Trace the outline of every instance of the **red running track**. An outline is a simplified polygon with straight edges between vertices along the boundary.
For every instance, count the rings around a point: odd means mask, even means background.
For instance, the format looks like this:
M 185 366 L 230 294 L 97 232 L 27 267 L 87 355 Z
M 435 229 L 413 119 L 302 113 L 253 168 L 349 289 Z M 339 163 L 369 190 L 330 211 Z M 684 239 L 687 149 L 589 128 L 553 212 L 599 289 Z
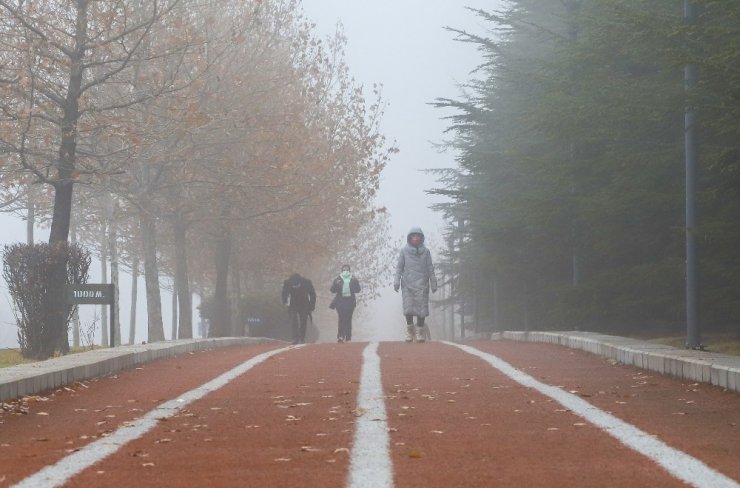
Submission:
M 443 343 L 410 344 L 389 342 L 379 345 L 381 381 L 387 418 L 388 452 L 395 487 L 505 486 L 688 486 L 668 471 L 540 392 L 523 386 L 479 358 Z M 372 414 L 356 404 L 366 343 L 317 344 L 281 351 L 221 387 L 192 402 L 169 417 L 162 416 L 153 428 L 107 457 L 73 476 L 64 486 L 322 486 L 347 486 L 354 432 L 360 418 Z M 499 341 L 468 342 L 478 350 L 495 355 L 544 384 L 557 386 L 697 459 L 736 484 L 740 478 L 740 395 L 707 385 L 692 384 L 616 364 L 597 356 L 552 345 Z M 249 359 L 279 348 L 271 344 L 200 352 L 149 363 L 140 368 L 28 399 L 28 413 L 0 412 L 0 487 L 13 485 L 97 441 L 103 442 L 164 402 L 185 394 Z

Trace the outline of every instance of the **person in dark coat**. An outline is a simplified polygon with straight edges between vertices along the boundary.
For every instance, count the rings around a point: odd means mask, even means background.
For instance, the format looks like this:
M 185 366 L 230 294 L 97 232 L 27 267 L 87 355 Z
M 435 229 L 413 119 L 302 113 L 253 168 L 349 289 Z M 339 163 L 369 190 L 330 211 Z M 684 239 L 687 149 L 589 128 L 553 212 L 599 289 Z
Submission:
M 402 292 L 403 310 L 406 319 L 407 331 L 406 342 L 424 342 L 424 322 L 429 313 L 429 291 L 436 292 L 437 288 L 437 283 L 430 251 L 424 245 L 424 235 L 420 227 L 414 227 L 407 233 L 407 244 L 401 248 L 397 263 L 393 289 L 398 292 L 400 287 Z M 417 318 L 415 329 L 413 318 Z
M 301 344 L 305 343 L 307 320 L 310 313 L 315 309 L 316 301 L 316 294 L 311 281 L 303 277 L 299 273 L 294 273 L 288 279 L 284 281 L 282 292 L 282 303 L 287 306 L 291 316 L 293 344 Z
M 352 318 L 354 310 L 356 306 L 356 299 L 355 294 L 360 292 L 361 288 L 358 280 L 352 276 L 350 266 L 346 264 L 342 266 L 340 275 L 335 278 L 329 291 L 335 294 L 331 307 L 336 309 L 338 316 L 338 333 L 337 338 L 340 343 L 351 341 L 352 331 Z

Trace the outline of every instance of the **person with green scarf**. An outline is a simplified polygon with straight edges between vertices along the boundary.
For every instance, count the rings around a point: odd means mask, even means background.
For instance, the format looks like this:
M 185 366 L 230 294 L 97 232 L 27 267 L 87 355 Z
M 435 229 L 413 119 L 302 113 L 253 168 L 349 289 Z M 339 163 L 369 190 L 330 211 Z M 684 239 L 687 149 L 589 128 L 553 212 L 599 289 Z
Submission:
M 331 285 L 330 292 L 336 294 L 329 307 L 336 309 L 338 316 L 338 332 L 337 339 L 339 343 L 350 342 L 352 334 L 352 317 L 356 304 L 356 299 L 355 294 L 360 292 L 361 288 L 358 280 L 352 275 L 350 266 L 346 264 L 341 266 L 341 273 L 334 280 Z

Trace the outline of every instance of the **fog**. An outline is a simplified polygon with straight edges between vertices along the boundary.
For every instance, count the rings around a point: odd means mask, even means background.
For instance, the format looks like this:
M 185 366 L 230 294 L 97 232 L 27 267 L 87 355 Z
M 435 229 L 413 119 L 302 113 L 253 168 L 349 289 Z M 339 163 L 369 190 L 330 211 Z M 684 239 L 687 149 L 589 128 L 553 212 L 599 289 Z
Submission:
M 471 73 L 481 62 L 479 53 L 469 45 L 454 41 L 454 34 L 443 29 L 449 27 L 480 34 L 486 32 L 479 17 L 465 8 L 494 10 L 503 3 L 499 1 L 467 1 L 381 0 L 370 2 L 358 0 L 303 0 L 305 14 L 315 22 L 317 31 L 330 36 L 339 22 L 347 37 L 347 58 L 353 76 L 366 87 L 381 83 L 387 106 L 382 125 L 384 133 L 397 141 L 400 151 L 387 166 L 383 174 L 378 200 L 389 209 L 393 234 L 397 241 L 405 242 L 406 232 L 413 226 L 422 226 L 434 257 L 438 254 L 434 244 L 442 242 L 443 218 L 428 207 L 441 199 L 425 194 L 427 190 L 438 186 L 434 176 L 423 172 L 427 169 L 455 167 L 454 151 L 440 151 L 436 145 L 446 140 L 445 130 L 450 122 L 442 119 L 449 113 L 428 105 L 438 97 L 456 98 L 460 93 L 460 86 L 475 76 Z M 381 296 L 359 312 L 355 329 L 358 339 L 399 340 L 405 333 L 405 322 L 401 312 L 400 295 L 394 292 L 389 282 Z M 387 264 L 390 269 L 396 265 L 394 261 Z
M 403 2 L 385 0 L 372 2 L 348 1 L 307 0 L 302 3 L 305 14 L 315 25 L 315 34 L 320 37 L 332 35 L 340 24 L 347 39 L 346 55 L 351 75 L 368 93 L 373 84 L 381 84 L 385 111 L 379 130 L 401 150 L 388 163 L 382 174 L 376 205 L 387 207 L 390 217 L 389 222 L 394 239 L 402 243 L 408 228 L 421 225 L 431 243 L 437 241 L 442 225 L 441 218 L 428 207 L 435 201 L 424 192 L 436 186 L 435 178 L 424 173 L 425 169 L 454 166 L 454 154 L 437 150 L 434 146 L 444 140 L 445 121 L 441 120 L 445 113 L 427 105 L 438 97 L 456 97 L 460 92 L 458 84 L 470 79 L 470 73 L 480 61 L 474 49 L 452 40 L 454 36 L 443 28 L 449 26 L 475 32 L 481 30 L 478 18 L 463 7 L 492 9 L 496 1 L 468 1 L 464 2 L 407 0 Z M 388 283 L 378 299 L 363 304 L 355 315 L 355 338 L 360 339 L 400 339 L 404 329 L 399 295 L 393 292 Z M 6 285 L 3 280 L 0 284 L 0 347 L 17 347 L 15 324 Z M 25 241 L 25 222 L 19 216 L 2 213 L 0 217 L 0 244 Z M 123 341 L 127 341 L 130 303 L 128 296 L 131 276 L 123 271 L 120 276 L 121 297 L 120 316 Z M 97 320 L 94 342 L 100 343 L 100 314 L 104 307 L 85 305 L 80 307 L 82 329 L 88 329 Z M 137 341 L 146 340 L 146 316 L 143 279 L 140 279 L 137 318 Z M 335 332 L 335 316 L 320 310 L 317 315 L 323 340 L 332 340 Z M 165 336 L 169 339 L 171 326 L 171 294 L 163 288 L 161 297 Z M 100 282 L 100 262 L 93 260 L 89 282 Z M 36 228 L 35 241 L 45 241 L 48 237 L 48 229 Z M 198 314 L 194 312 L 194 335 L 198 335 Z M 171 279 L 161 276 L 161 286 L 166 287 Z M 389 273 L 395 264 L 393 259 L 387 263 Z M 358 269 L 355 274 L 361 278 L 366 270 Z M 325 283 L 316 283 L 317 288 L 325 288 Z

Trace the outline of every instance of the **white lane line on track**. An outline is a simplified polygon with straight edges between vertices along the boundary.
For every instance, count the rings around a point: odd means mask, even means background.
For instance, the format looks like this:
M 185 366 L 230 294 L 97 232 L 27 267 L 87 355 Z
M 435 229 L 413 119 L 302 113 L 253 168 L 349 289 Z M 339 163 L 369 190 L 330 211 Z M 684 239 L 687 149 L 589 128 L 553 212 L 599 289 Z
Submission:
M 126 424 L 107 436 L 89 444 L 72 454 L 26 478 L 12 487 L 17 488 L 48 488 L 61 486 L 72 477 L 117 451 L 127 443 L 140 437 L 156 426 L 160 419 L 165 419 L 173 416 L 187 405 L 224 386 L 253 367 L 273 356 L 287 350 L 303 346 L 289 346 L 263 353 L 248 360 L 233 369 L 198 387 L 185 393 L 177 398 L 163 403 L 147 414 Z
M 466 352 L 482 359 L 521 385 L 534 389 L 558 402 L 568 409 L 592 423 L 630 448 L 647 457 L 662 467 L 673 476 L 695 487 L 708 488 L 739 488 L 740 484 L 708 466 L 699 460 L 683 452 L 673 448 L 647 433 L 594 406 L 577 396 L 554 386 L 543 384 L 497 357 L 469 346 L 444 341 L 444 343 L 461 349 Z
M 353 446 L 350 461 L 350 470 L 347 486 L 351 488 L 393 488 L 393 471 L 389 448 L 389 440 L 384 395 L 381 379 L 380 358 L 377 353 L 378 343 L 374 342 L 367 345 L 363 351 L 363 360 L 357 404 L 357 408 L 361 414 L 357 419 Z

